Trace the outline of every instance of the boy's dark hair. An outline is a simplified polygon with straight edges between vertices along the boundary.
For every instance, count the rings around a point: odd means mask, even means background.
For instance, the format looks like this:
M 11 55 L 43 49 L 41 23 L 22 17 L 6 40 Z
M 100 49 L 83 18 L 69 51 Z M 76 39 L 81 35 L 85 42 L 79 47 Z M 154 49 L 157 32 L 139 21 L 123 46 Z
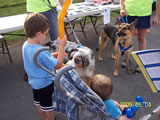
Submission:
M 47 18 L 43 15 L 39 13 L 32 13 L 30 14 L 26 17 L 24 25 L 24 29 L 26 33 L 26 35 L 30 38 L 36 37 L 35 36 L 37 32 L 41 32 L 44 33 L 49 27 L 49 22 Z
M 93 91 L 98 95 L 99 95 L 102 100 L 104 101 L 108 99 L 109 99 L 110 95 L 111 96 L 113 88 L 113 86 L 112 82 L 110 78 L 102 74 L 98 74 L 94 75 L 91 79 L 91 86 L 90 86 Z

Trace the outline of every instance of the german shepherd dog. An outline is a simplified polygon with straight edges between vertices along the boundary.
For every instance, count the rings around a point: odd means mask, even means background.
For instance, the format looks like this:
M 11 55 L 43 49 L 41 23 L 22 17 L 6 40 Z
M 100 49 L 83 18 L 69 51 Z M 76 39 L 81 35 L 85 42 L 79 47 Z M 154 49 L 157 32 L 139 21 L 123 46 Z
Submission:
M 105 48 L 106 45 L 109 40 L 111 44 L 110 50 L 109 48 L 109 53 L 112 58 L 116 60 L 115 61 L 114 76 L 118 76 L 118 68 L 119 60 L 121 55 L 125 55 L 125 58 L 123 63 L 121 64 L 125 67 L 128 67 L 128 63 L 130 56 L 131 53 L 133 49 L 133 46 L 132 46 L 134 42 L 133 34 L 132 33 L 134 29 L 135 31 L 135 26 L 138 20 L 137 19 L 130 24 L 126 23 L 122 23 L 117 17 L 117 21 L 118 27 L 114 26 L 115 25 L 108 24 L 104 25 L 104 26 L 101 32 L 99 39 L 99 46 L 98 59 L 99 61 L 103 61 L 102 54 L 102 49 Z M 115 48 L 115 52 L 116 56 L 114 56 L 112 52 L 113 50 L 113 48 Z

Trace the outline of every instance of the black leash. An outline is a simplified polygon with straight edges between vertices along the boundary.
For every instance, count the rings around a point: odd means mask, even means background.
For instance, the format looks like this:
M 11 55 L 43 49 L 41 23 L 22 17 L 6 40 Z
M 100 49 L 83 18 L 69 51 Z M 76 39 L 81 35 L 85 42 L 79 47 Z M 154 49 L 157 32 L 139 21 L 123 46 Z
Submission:
M 47 0 L 48 2 L 48 4 L 47 4 L 53 11 L 54 12 L 58 14 L 58 12 L 56 8 L 57 7 L 52 6 L 49 0 Z M 44 1 L 45 0 L 43 0 L 43 1 Z

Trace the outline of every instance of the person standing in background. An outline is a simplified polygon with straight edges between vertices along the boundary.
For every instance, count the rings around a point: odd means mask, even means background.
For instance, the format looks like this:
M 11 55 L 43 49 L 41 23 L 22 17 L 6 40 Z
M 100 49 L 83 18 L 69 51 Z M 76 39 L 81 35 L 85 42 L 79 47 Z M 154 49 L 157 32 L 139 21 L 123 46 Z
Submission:
M 146 37 L 149 29 L 151 25 L 150 20 L 151 22 L 152 6 L 153 0 L 124 0 L 120 0 L 120 14 L 122 18 L 121 17 L 122 23 L 125 19 L 127 21 L 124 21 L 129 23 L 133 22 L 136 19 L 138 19 L 138 21 L 135 27 L 136 29 L 136 33 L 135 33 L 137 36 L 139 46 L 139 50 L 145 50 L 146 48 Z M 156 10 L 156 14 L 152 23 L 152 26 L 156 27 L 157 25 L 158 27 L 158 22 L 159 10 L 158 12 L 160 6 L 158 5 L 159 3 L 157 5 L 158 6 Z M 140 72 L 142 72 L 141 71 L 138 65 L 137 66 L 136 70 Z M 159 2 L 159 0 L 157 1 Z
M 120 15 L 123 17 L 127 16 L 128 22 L 129 23 L 130 23 L 136 19 L 136 18 L 138 19 L 138 23 L 136 24 L 137 34 L 138 41 L 139 45 L 139 50 L 143 50 L 146 49 L 146 43 L 147 29 L 151 28 L 150 27 L 150 22 L 152 11 L 152 6 L 153 0 L 146 0 L 148 1 L 144 0 L 120 0 Z M 153 22 L 153 26 L 157 26 L 158 24 L 157 17 L 155 17 L 155 18 Z M 156 15 L 158 14 L 157 11 L 158 12 L 156 9 Z
M 50 26 L 49 31 L 49 33 L 51 41 L 53 41 L 57 39 L 58 35 L 58 14 L 56 6 L 56 0 L 27 0 L 26 8 L 28 13 L 38 12 L 42 14 L 47 17 L 47 18 L 49 21 Z M 63 6 L 64 2 L 63 0 L 59 0 L 60 5 Z

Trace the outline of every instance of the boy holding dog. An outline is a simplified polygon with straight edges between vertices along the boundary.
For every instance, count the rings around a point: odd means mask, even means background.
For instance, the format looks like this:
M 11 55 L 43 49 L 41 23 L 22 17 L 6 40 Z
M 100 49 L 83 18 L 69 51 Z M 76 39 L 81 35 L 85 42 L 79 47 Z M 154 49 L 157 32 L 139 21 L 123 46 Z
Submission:
M 123 108 L 121 108 L 118 102 L 114 101 L 113 100 L 109 98 L 111 96 L 113 88 L 113 86 L 112 82 L 110 78 L 102 74 L 98 74 L 94 75 L 91 79 L 91 84 L 90 86 L 93 91 L 98 95 L 99 95 L 102 100 L 103 100 L 106 107 L 107 112 L 110 116 L 112 119 L 117 120 L 131 120 L 129 119 L 128 119 L 126 115 L 122 115 Z
M 38 67 L 34 64 L 33 57 L 35 53 L 38 49 L 42 47 L 41 44 L 46 38 L 46 36 L 49 30 L 49 22 L 47 18 L 41 14 L 39 13 L 30 13 L 25 20 L 24 27 L 26 34 L 28 38 L 26 42 L 24 43 L 23 48 L 24 67 L 27 74 L 29 78 L 28 81 L 31 86 L 33 91 L 33 95 L 34 103 L 36 106 L 42 120 L 54 120 L 54 115 L 52 103 L 52 96 L 54 89 L 54 77 L 47 72 Z M 67 42 L 66 37 L 64 37 L 63 40 L 59 40 L 59 54 L 53 54 L 53 56 L 48 52 L 50 51 L 44 51 L 40 53 L 37 57 L 37 62 L 44 66 L 51 71 L 53 71 L 56 69 L 61 67 L 63 62 L 64 56 L 64 48 Z M 53 57 L 54 55 L 58 55 L 57 58 Z

